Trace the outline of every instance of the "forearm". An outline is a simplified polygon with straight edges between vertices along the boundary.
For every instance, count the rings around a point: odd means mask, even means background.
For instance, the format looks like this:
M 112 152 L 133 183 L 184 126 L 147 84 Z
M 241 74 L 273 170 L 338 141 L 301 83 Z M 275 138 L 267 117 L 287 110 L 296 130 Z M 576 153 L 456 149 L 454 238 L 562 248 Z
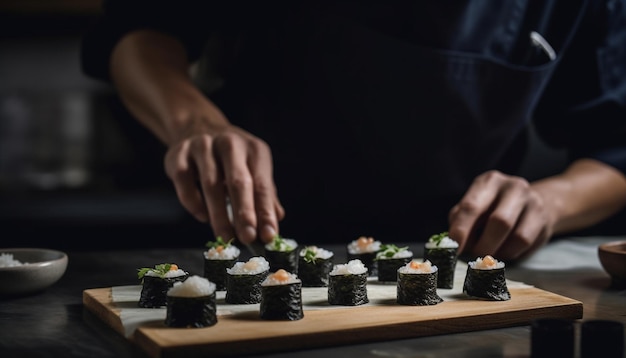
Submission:
M 110 70 L 112 79 L 124 104 L 137 119 L 167 145 L 175 143 L 187 135 L 206 130 L 217 130 L 228 123 L 221 111 L 195 86 L 189 74 L 189 65 L 184 47 L 174 38 L 154 31 L 142 30 L 127 34 L 116 46 L 111 56 Z
M 540 194 L 552 215 L 554 234 L 563 234 L 585 228 L 598 223 L 616 213 L 626 205 L 626 177 L 615 169 L 598 161 L 587 159 L 582 159 L 573 163 L 561 174 L 534 182 L 530 185 Z

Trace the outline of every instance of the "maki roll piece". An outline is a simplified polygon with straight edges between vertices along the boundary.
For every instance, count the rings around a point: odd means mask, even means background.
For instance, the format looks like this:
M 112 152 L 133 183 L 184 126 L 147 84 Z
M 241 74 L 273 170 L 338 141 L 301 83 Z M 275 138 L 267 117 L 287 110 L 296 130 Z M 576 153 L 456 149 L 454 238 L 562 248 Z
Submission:
M 261 256 L 251 258 L 246 262 L 237 262 L 230 268 L 226 269 L 226 287 L 225 302 L 232 304 L 253 304 L 261 302 L 261 282 L 268 276 L 270 267 L 268 261 Z
M 397 270 L 411 261 L 413 257 L 413 252 L 407 249 L 409 247 L 399 247 L 393 244 L 383 244 L 378 252 L 376 256 L 376 261 L 378 273 L 378 281 L 383 282 L 393 282 L 397 281 Z
M 298 267 L 298 275 L 302 282 L 303 287 L 328 287 L 328 277 L 333 265 L 332 260 L 334 253 L 328 250 L 314 246 L 307 246 L 300 251 Z
M 488 255 L 482 258 L 478 258 L 474 261 L 469 261 L 463 288 L 463 292 L 470 296 L 483 299 L 497 301 L 505 301 L 510 299 L 510 294 L 506 285 L 505 270 L 505 264 Z
M 164 263 L 156 265 L 154 268 L 144 268 L 138 269 L 138 277 L 142 282 L 142 288 L 138 305 L 143 308 L 157 308 L 166 306 L 166 299 L 167 291 L 177 282 L 183 281 L 187 279 L 189 275 L 187 272 L 181 269 L 175 264 Z
M 216 292 L 216 284 L 203 277 L 193 275 L 184 281 L 175 283 L 167 292 L 167 303 L 165 325 L 169 327 L 176 327 L 199 328 L 212 326 L 217 323 Z
M 347 255 L 348 261 L 355 259 L 358 259 L 367 267 L 369 276 L 377 276 L 378 274 L 376 261 L 375 261 L 377 252 L 381 249 L 381 242 L 373 239 L 374 238 L 362 236 L 355 240 L 354 240 L 347 245 Z
M 273 272 L 283 269 L 296 275 L 298 271 L 298 244 L 295 240 L 276 236 L 271 242 L 265 245 L 265 257 L 270 264 L 270 270 Z
M 216 284 L 216 290 L 225 290 L 226 286 L 226 269 L 232 267 L 240 256 L 240 249 L 232 244 L 232 240 L 225 243 L 221 237 L 217 237 L 216 242 L 208 242 L 205 246 L 209 249 L 204 252 L 204 277 Z
M 262 297 L 260 304 L 260 318 L 266 320 L 286 320 L 293 321 L 302 319 L 304 317 L 302 305 L 302 282 L 296 275 L 283 269 L 280 269 L 275 272 L 268 275 L 265 280 L 261 283 Z
M 421 306 L 438 304 L 444 300 L 437 294 L 437 278 L 438 268 L 432 265 L 430 261 L 421 262 L 417 260 L 413 260 L 408 263 L 397 270 L 397 303 L 404 305 L 417 305 Z
M 442 233 L 431 236 L 424 246 L 424 261 L 428 260 L 438 268 L 438 280 L 437 287 L 444 289 L 453 289 L 454 277 L 458 256 L 457 252 L 459 245 L 457 242 L 449 237 L 447 232 Z
M 358 259 L 354 259 L 345 264 L 341 264 L 335 265 L 329 274 L 328 299 L 329 304 L 334 305 L 355 306 L 365 304 L 369 302 L 367 291 L 367 287 L 368 271 L 366 266 Z

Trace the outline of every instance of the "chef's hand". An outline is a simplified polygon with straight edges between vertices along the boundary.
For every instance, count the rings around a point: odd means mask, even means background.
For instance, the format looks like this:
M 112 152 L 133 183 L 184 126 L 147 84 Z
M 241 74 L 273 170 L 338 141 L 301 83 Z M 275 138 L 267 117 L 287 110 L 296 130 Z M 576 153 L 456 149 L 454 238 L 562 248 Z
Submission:
M 279 201 L 273 179 L 272 168 L 272 158 L 269 146 L 262 140 L 236 126 L 228 125 L 218 129 L 194 130 L 192 134 L 183 138 L 169 147 L 164 160 L 166 174 L 172 180 L 179 200 L 185 209 L 201 222 L 209 222 L 215 235 L 225 238 L 236 238 L 246 245 L 258 238 L 267 243 L 278 233 L 278 223 L 284 216 L 284 211 Z M 232 222 L 229 216 L 229 204 L 232 208 Z
M 554 220 L 540 192 L 533 189 L 529 182 L 520 177 L 506 175 L 497 171 L 489 171 L 477 177 L 459 203 L 452 208 L 449 215 L 449 235 L 461 244 L 458 251 L 471 257 L 481 257 L 488 254 L 503 260 L 510 261 L 519 259 L 533 252 L 547 242 L 553 233 Z

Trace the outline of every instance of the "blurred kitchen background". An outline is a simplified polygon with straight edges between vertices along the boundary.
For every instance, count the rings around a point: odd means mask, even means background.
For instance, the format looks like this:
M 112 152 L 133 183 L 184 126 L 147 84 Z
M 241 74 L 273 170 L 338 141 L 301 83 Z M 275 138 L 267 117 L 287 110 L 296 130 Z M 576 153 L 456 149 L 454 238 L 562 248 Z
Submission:
M 129 116 L 110 87 L 83 75 L 80 68 L 79 51 L 81 39 L 100 11 L 100 0 L 0 0 L 0 228 L 0 247 L 41 246 L 63 249 L 134 247 L 159 246 L 163 247 L 192 246 L 202 247 L 211 236 L 209 227 L 196 222 L 182 209 L 162 169 L 162 158 L 152 154 L 155 146 L 160 149 L 160 144 Z M 531 135 L 531 149 L 523 171 L 528 177 L 534 178 L 562 169 L 563 153 L 549 149 Z
M 100 0 L 0 0 L 0 228 L 0 247 L 19 246 L 41 246 L 61 248 L 113 248 L 120 245 L 138 248 L 152 243 L 160 246 L 193 245 L 202 247 L 210 234 L 208 227 L 192 220 L 178 203 L 169 182 L 162 171 L 161 158 L 142 153 L 160 145 L 131 119 L 108 85 L 85 77 L 80 70 L 79 51 L 81 38 L 100 12 Z M 144 139 L 135 141 L 135 134 Z

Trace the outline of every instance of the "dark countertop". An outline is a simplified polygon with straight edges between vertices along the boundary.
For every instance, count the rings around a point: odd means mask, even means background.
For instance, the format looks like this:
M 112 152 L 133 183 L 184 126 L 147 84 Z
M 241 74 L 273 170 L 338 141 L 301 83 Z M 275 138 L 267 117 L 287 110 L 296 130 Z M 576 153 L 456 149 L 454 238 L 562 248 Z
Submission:
M 203 269 L 201 255 L 204 247 L 194 248 L 173 248 L 134 250 L 68 251 L 69 262 L 66 274 L 54 285 L 45 291 L 33 295 L 0 299 L 0 357 L 147 357 L 143 352 L 105 324 L 82 305 L 82 293 L 84 289 L 137 284 L 136 271 L 137 267 L 148 267 L 160 262 L 173 262 L 184 263 L 185 269 L 192 273 L 201 274 Z M 507 278 L 529 284 L 583 302 L 583 319 L 576 322 L 576 327 L 586 320 L 597 319 L 616 320 L 626 324 L 626 290 L 612 287 L 610 278 L 602 269 L 597 258 L 596 249 L 599 242 L 617 239 L 614 237 L 564 238 L 552 243 L 523 264 L 507 268 Z M 344 356 L 373 357 L 530 357 L 530 325 L 509 328 L 380 342 L 270 354 L 263 357 L 291 357 L 296 353 L 301 357 Z M 423 252 L 418 244 L 410 244 L 411 248 L 417 256 Z M 337 252 L 337 259 L 341 259 L 341 247 L 329 247 Z

